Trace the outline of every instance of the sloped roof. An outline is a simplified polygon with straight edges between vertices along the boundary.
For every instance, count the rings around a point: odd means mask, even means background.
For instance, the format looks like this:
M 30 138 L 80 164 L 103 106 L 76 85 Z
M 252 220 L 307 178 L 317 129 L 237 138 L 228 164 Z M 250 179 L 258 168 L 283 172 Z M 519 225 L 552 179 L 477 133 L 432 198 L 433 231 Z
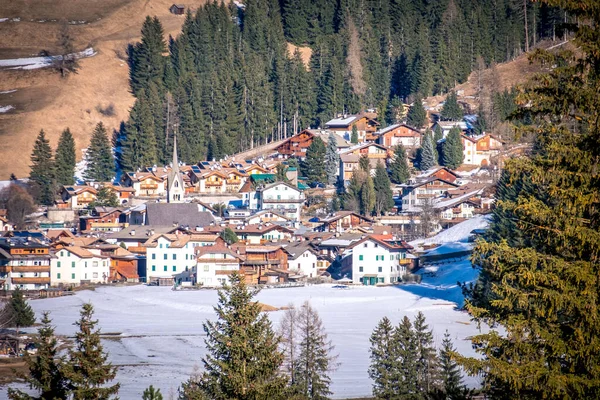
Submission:
M 295 242 L 288 244 L 290 245 L 285 246 L 285 250 L 290 254 L 289 259 L 294 260 L 298 259 L 301 255 L 308 251 L 316 255 L 317 253 L 307 240 L 300 242 Z
M 147 225 L 171 226 L 176 225 L 184 225 L 192 227 L 205 227 L 215 222 L 214 216 L 209 212 L 199 210 L 198 204 L 192 203 L 146 203 L 147 207 L 146 212 L 146 221 Z

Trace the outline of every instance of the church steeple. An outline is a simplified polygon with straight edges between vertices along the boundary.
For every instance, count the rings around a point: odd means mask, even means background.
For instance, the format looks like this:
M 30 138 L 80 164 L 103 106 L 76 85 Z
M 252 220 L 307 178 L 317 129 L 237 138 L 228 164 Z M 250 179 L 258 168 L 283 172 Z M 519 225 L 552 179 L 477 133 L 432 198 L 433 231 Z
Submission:
M 179 166 L 177 151 L 176 135 L 175 134 L 173 145 L 173 158 L 171 171 L 169 173 L 167 179 L 167 201 L 170 203 L 174 203 L 183 202 L 183 198 L 185 191 L 183 180 L 180 173 Z

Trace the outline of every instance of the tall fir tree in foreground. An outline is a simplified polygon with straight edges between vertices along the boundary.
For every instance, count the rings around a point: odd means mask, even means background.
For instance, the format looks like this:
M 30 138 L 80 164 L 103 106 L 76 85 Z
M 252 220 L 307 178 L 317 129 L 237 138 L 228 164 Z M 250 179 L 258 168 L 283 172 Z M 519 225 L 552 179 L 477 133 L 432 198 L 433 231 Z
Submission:
M 384 317 L 377 325 L 370 338 L 371 347 L 370 348 L 370 359 L 369 376 L 373 382 L 373 396 L 379 399 L 390 399 L 395 398 L 395 392 L 394 387 L 396 378 L 397 359 L 396 359 L 398 347 L 394 336 L 395 330 L 388 318 Z
M 423 137 L 419 155 L 419 169 L 423 171 L 429 170 L 437 165 L 436 161 L 435 152 L 433 145 L 433 140 L 431 136 L 431 132 L 428 131 Z
M 383 163 L 380 160 L 377 165 L 375 175 L 373 179 L 375 194 L 375 200 L 374 211 L 376 215 L 382 215 L 393 208 L 394 204 L 393 195 L 391 188 L 391 183 L 386 169 Z
M 204 330 L 207 336 L 205 340 L 207 354 L 202 361 L 204 370 L 199 379 L 185 382 L 182 389 L 188 399 L 205 397 L 212 399 L 238 399 L 243 400 L 266 399 L 285 399 L 286 378 L 280 372 L 284 357 L 278 347 L 280 338 L 274 331 L 267 315 L 262 312 L 259 304 L 253 300 L 258 291 L 247 286 L 242 275 L 235 271 L 230 277 L 230 283 L 220 290 L 218 304 L 214 309 L 217 315 L 217 320 L 204 322 Z
M 26 351 L 23 356 L 26 365 L 28 369 L 28 373 L 21 376 L 25 381 L 31 390 L 36 392 L 36 395 L 29 394 L 20 390 L 8 389 L 8 397 L 12 400 L 49 400 L 68 399 L 67 385 L 63 373 L 63 359 L 59 357 L 58 344 L 48 312 L 44 312 L 41 322 L 42 326 L 38 330 L 38 336 L 36 341 L 37 349 L 36 354 L 32 356 Z
M 75 181 L 74 177 L 76 164 L 75 143 L 69 128 L 66 128 L 61 134 L 55 153 L 55 164 L 56 168 L 55 172 L 57 185 L 61 186 L 66 185 L 73 185 Z
M 408 125 L 417 129 L 421 129 L 425 126 L 427 117 L 426 112 L 422 104 L 422 98 L 419 96 L 417 96 L 414 101 L 408 112 L 407 117 L 407 123 Z
M 456 127 L 453 127 L 448 134 L 442 146 L 442 157 L 443 165 L 451 169 L 455 169 L 462 165 L 464 157 L 462 140 L 460 128 Z
M 578 50 L 562 50 L 556 53 L 536 50 L 537 59 L 556 67 L 533 80 L 517 98 L 523 109 L 518 112 L 532 116 L 533 124 L 523 127 L 526 133 L 536 134 L 532 156 L 507 161 L 491 225 L 486 240 L 477 243 L 472 258 L 474 266 L 481 271 L 476 285 L 466 287 L 467 301 L 465 307 L 476 321 L 502 327 L 502 331 L 494 330 L 473 337 L 472 342 L 480 357 L 458 359 L 470 374 L 484 374 L 484 391 L 489 398 L 552 399 L 597 399 L 600 389 L 600 262 L 599 173 L 600 145 L 600 105 L 597 100 L 600 86 L 600 5 L 596 0 L 563 1 L 551 0 L 543 4 L 564 7 L 566 13 L 588 23 L 569 26 L 576 31 L 573 41 Z
M 416 352 L 417 390 L 422 393 L 430 393 L 437 389 L 439 384 L 438 365 L 438 361 L 436 351 L 433 340 L 433 332 L 426 323 L 423 313 L 420 310 L 417 314 L 413 323 L 414 336 L 416 347 Z
M 307 177 L 309 183 L 313 183 L 317 182 L 322 183 L 327 181 L 326 167 L 324 163 L 326 152 L 326 148 L 322 139 L 318 137 L 315 137 L 306 152 L 306 158 L 304 162 L 303 174 Z
M 444 120 L 455 121 L 459 121 L 463 119 L 464 113 L 457 100 L 457 96 L 454 91 L 447 95 L 443 108 L 442 106 L 441 117 Z
M 120 386 L 119 382 L 113 385 L 109 384 L 116 377 L 117 368 L 107 362 L 107 355 L 103 350 L 100 340 L 100 330 L 96 328 L 98 321 L 93 319 L 94 310 L 92 304 L 84 303 L 80 312 L 80 318 L 74 325 L 78 327 L 75 337 L 74 347 L 69 350 L 63 369 L 68 388 L 73 400 L 101 400 L 113 398 L 118 393 Z
M 394 157 L 390 165 L 390 178 L 393 183 L 398 184 L 402 184 L 408 181 L 410 174 L 408 163 L 408 160 L 405 148 L 402 144 L 398 144 L 394 149 Z
M 418 392 L 418 383 L 419 377 L 417 364 L 418 350 L 412 324 L 408 317 L 404 316 L 402 320 L 395 330 L 394 335 L 394 340 L 398 348 L 394 354 L 395 362 L 393 371 L 392 388 L 396 398 L 406 398 L 423 399 L 426 394 Z
M 16 288 L 12 293 L 8 305 L 10 326 L 16 327 L 17 335 L 19 334 L 19 328 L 26 327 L 32 326 L 35 322 L 35 313 L 25 298 L 22 289 Z
M 459 366 L 453 356 L 456 352 L 448 331 L 446 331 L 442 343 L 442 347 L 439 351 L 439 363 L 440 367 L 439 374 L 440 382 L 441 386 L 439 392 L 438 397 L 450 400 L 466 400 L 472 398 L 472 391 L 467 388 L 462 382 L 462 374 Z
M 329 135 L 328 140 L 325 157 L 325 164 L 328 184 L 335 185 L 337 180 L 337 173 L 339 169 L 339 156 L 337 152 L 337 142 L 335 133 L 331 132 Z
M 31 168 L 29 178 L 34 191 L 37 202 L 46 205 L 51 205 L 54 201 L 54 164 L 52 150 L 43 130 L 41 130 L 35 142 L 31 157 Z
M 87 166 L 85 173 L 85 179 L 97 182 L 111 182 L 115 173 L 115 168 L 111 147 L 111 143 L 108 138 L 106 130 L 102 122 L 99 122 L 95 128 L 86 154 Z

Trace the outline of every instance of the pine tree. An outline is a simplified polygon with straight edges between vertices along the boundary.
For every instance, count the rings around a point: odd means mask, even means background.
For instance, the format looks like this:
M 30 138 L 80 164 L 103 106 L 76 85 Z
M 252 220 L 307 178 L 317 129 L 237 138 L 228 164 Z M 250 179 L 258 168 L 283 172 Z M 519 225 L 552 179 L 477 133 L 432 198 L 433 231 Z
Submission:
M 410 320 L 405 315 L 400 324 L 395 328 L 393 340 L 398 348 L 397 350 L 397 357 L 392 369 L 393 373 L 391 379 L 393 392 L 399 398 L 409 398 L 420 399 L 424 397 L 424 393 L 419 393 L 417 383 L 419 378 L 417 365 L 418 351 L 414 332 Z
M 32 326 L 35 322 L 35 313 L 24 297 L 23 293 L 18 287 L 12 292 L 9 304 L 9 314 L 10 326 L 16 327 L 17 335 L 19 334 L 19 328 Z
M 160 391 L 160 389 L 155 389 L 152 384 L 149 387 L 145 389 L 142 395 L 142 400 L 163 400 L 163 397 Z
M 379 161 L 376 168 L 376 172 L 373 181 L 375 193 L 375 202 L 374 211 L 376 215 L 382 215 L 394 207 L 393 193 L 391 189 L 391 183 L 384 165 L 381 161 Z
M 163 55 L 167 50 L 164 38 L 164 32 L 161 24 L 157 17 L 152 18 L 148 15 L 142 27 L 141 33 L 142 37 L 141 42 L 137 43 L 131 50 L 129 55 L 130 73 L 130 81 L 133 93 L 137 93 L 141 89 L 147 90 L 151 82 L 160 84 L 164 75 L 165 60 Z
M 297 365 L 295 369 L 296 379 L 296 386 L 300 394 L 307 399 L 316 399 L 320 400 L 325 399 L 331 394 L 329 387 L 331 380 L 328 374 L 335 368 L 335 360 L 337 356 L 332 355 L 334 347 L 328 338 L 320 318 L 316 310 L 312 308 L 307 300 L 300 308 L 298 315 L 298 330 L 299 336 Z
M 29 177 L 36 194 L 36 200 L 40 203 L 46 205 L 51 205 L 54 201 L 54 162 L 51 148 L 43 130 L 41 130 L 35 142 L 31 157 L 31 169 Z
M 64 365 L 64 376 L 73 400 L 108 399 L 117 394 L 120 387 L 119 383 L 107 386 L 116 376 L 117 369 L 107 362 L 107 354 L 103 352 L 103 348 L 100 342 L 100 331 L 96 327 L 98 321 L 93 319 L 94 310 L 92 304 L 84 303 L 80 312 L 80 319 L 74 324 L 80 329 L 76 332 L 74 347 L 69 350 L 67 359 Z
M 359 161 L 359 169 L 369 174 L 370 174 L 371 169 L 370 160 L 367 154 L 364 154 L 360 156 Z
M 376 202 L 376 194 L 373 180 L 370 174 L 365 173 L 366 177 L 362 186 L 360 193 L 360 211 L 362 215 L 368 216 L 373 213 Z
M 306 152 L 306 159 L 304 162 L 303 174 L 307 177 L 309 183 L 322 183 L 327 181 L 326 170 L 323 162 L 326 155 L 326 148 L 322 139 L 318 137 L 315 137 Z
M 325 164 L 327 177 L 327 181 L 329 185 L 335 185 L 339 168 L 339 156 L 337 152 L 337 143 L 335 133 L 331 132 L 329 135 L 328 140 L 325 157 Z
M 229 245 L 236 243 L 239 241 L 238 237 L 234 231 L 229 227 L 227 227 L 221 232 L 220 237 Z
M 399 96 L 394 96 L 388 105 L 386 112 L 385 119 L 388 125 L 399 124 L 402 120 L 404 115 L 404 106 Z
M 96 126 L 92 135 L 91 141 L 86 153 L 87 167 L 85 173 L 85 179 L 97 182 L 111 182 L 115 173 L 115 166 L 109 139 L 108 139 L 106 130 L 101 121 Z
M 435 167 L 436 163 L 435 151 L 433 146 L 431 134 L 432 133 L 428 132 L 423 137 L 419 155 L 419 166 L 420 170 L 425 171 Z
M 394 149 L 394 158 L 390 165 L 390 178 L 393 183 L 398 184 L 402 184 L 408 181 L 410 175 L 407 157 L 406 152 L 402 144 L 398 144 Z
M 112 189 L 108 187 L 102 187 L 97 193 L 95 201 L 91 202 L 89 206 L 92 209 L 96 207 L 119 207 L 119 201 L 117 197 L 116 192 Z
M 421 393 L 430 393 L 436 389 L 439 383 L 438 370 L 438 362 L 435 347 L 433 341 L 433 334 L 426 323 L 423 313 L 419 311 L 413 324 L 414 337 L 417 351 L 416 365 L 417 375 L 417 390 Z
M 358 135 L 358 130 L 356 125 L 353 125 L 352 128 L 350 142 L 353 144 L 358 144 L 359 140 Z
M 65 379 L 62 372 L 64 359 L 58 357 L 58 343 L 54 333 L 54 328 L 51 324 L 48 312 L 44 312 L 41 322 L 42 326 L 38 328 L 37 349 L 35 356 L 31 356 L 29 352 L 25 351 L 23 357 L 28 370 L 28 374 L 22 376 L 28 385 L 30 389 L 40 393 L 36 397 L 21 391 L 22 390 L 9 389 L 8 394 L 9 399 L 14 400 L 32 400 L 37 399 L 44 400 L 65 399 L 68 397 Z
M 417 129 L 421 129 L 425 126 L 427 117 L 426 112 L 422 104 L 422 98 L 419 96 L 417 96 L 414 101 L 408 112 L 407 117 L 407 124 Z
M 567 398 L 590 399 L 597 398 L 600 391 L 600 310 L 598 299 L 598 287 L 600 242 L 597 198 L 599 191 L 597 167 L 600 145 L 600 132 L 597 122 L 600 116 L 600 106 L 588 99 L 596 98 L 600 85 L 600 44 L 596 38 L 600 33 L 600 20 L 597 0 L 578 1 L 544 1 L 548 5 L 565 7 L 563 11 L 589 23 L 579 26 L 573 25 L 575 52 L 563 51 L 556 53 L 537 51 L 538 60 L 557 67 L 533 80 L 519 96 L 519 104 L 528 105 L 519 111 L 517 116 L 531 115 L 531 123 L 521 127 L 525 132 L 536 135 L 531 156 L 508 161 L 505 166 L 502 190 L 490 229 L 493 233 L 475 246 L 472 263 L 481 273 L 475 285 L 466 287 L 466 308 L 476 321 L 502 327 L 501 333 L 496 330 L 473 336 L 472 341 L 480 355 L 476 358 L 457 357 L 459 362 L 471 374 L 484 373 L 484 390 L 489 398 L 554 399 Z M 508 216 L 513 219 L 499 226 L 497 220 Z
M 434 149 L 437 155 L 436 162 L 437 160 L 438 164 L 443 165 L 443 161 L 441 160 L 443 152 L 442 151 L 442 143 L 444 142 L 440 143 L 440 142 L 443 138 L 443 132 L 440 126 L 436 124 L 433 134 L 433 141 Z
M 373 381 L 373 396 L 382 399 L 391 399 L 395 397 L 396 393 L 394 389 L 395 385 L 394 381 L 395 375 L 395 369 L 397 368 L 398 348 L 394 336 L 395 331 L 389 319 L 385 316 L 377 325 L 370 338 L 371 347 L 370 348 L 370 355 L 371 363 L 369 369 L 369 376 Z
M 75 182 L 74 177 L 76 164 L 75 143 L 69 128 L 66 128 L 61 134 L 55 154 L 55 163 L 56 169 L 55 173 L 56 177 L 56 183 L 61 186 L 66 185 L 73 185 Z
M 453 400 L 465 400 L 471 398 L 470 392 L 462 382 L 461 370 L 454 358 L 453 355 L 456 351 L 450 338 L 450 334 L 446 330 L 442 343 L 442 347 L 439 352 L 440 373 L 441 387 L 441 393 L 446 399 Z
M 218 320 L 204 322 L 204 330 L 207 336 L 205 340 L 208 354 L 203 358 L 204 371 L 198 381 L 191 380 L 185 384 L 188 392 L 201 394 L 212 399 L 238 399 L 242 400 L 267 398 L 272 399 L 283 399 L 286 380 L 279 372 L 283 361 L 283 355 L 278 349 L 280 339 L 274 332 L 268 317 L 262 313 L 260 305 L 252 300 L 258 292 L 246 286 L 243 276 L 235 271 L 230 277 L 230 284 L 219 291 L 219 301 L 215 309 Z
M 462 165 L 464 157 L 463 152 L 463 147 L 460 128 L 455 127 L 450 130 L 442 146 L 442 157 L 443 165 L 451 169 L 455 169 Z
M 447 95 L 443 108 L 442 106 L 441 117 L 444 120 L 455 121 L 459 121 L 463 119 L 464 114 L 462 109 L 458 103 L 456 94 L 454 91 Z

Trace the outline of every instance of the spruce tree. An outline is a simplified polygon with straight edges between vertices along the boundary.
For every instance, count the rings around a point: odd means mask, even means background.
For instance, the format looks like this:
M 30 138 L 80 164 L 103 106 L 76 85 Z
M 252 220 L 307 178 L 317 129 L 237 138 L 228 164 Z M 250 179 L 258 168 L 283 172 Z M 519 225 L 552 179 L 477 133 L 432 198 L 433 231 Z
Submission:
M 36 399 L 45 400 L 64 399 L 68 398 L 68 394 L 65 379 L 63 375 L 63 364 L 64 360 L 58 356 L 58 343 L 54 333 L 54 328 L 51 324 L 48 312 L 43 312 L 42 325 L 38 330 L 38 336 L 36 340 L 37 350 L 36 354 L 32 356 L 25 350 L 23 357 L 29 373 L 22 376 L 30 389 L 38 393 L 37 395 L 27 394 L 20 390 L 8 388 L 8 397 L 12 400 L 32 400 Z
M 450 130 L 442 146 L 442 157 L 443 165 L 451 169 L 455 169 L 462 165 L 464 157 L 462 140 L 461 135 L 461 130 L 457 127 L 455 127 Z
M 439 351 L 440 376 L 441 385 L 440 392 L 447 400 L 465 400 L 471 398 L 470 392 L 462 382 L 461 370 L 453 356 L 456 351 L 450 338 L 450 334 L 446 330 L 442 343 L 442 347 Z
M 418 391 L 418 380 L 419 378 L 417 365 L 418 351 L 414 331 L 410 320 L 406 315 L 395 329 L 393 340 L 397 347 L 397 357 L 392 369 L 393 373 L 391 379 L 393 391 L 398 398 L 409 398 L 420 399 L 424 397 L 424 394 Z
M 329 185 L 335 185 L 339 168 L 339 156 L 337 152 L 337 143 L 335 133 L 331 132 L 329 135 L 328 140 L 325 157 L 325 164 L 327 177 L 327 181 Z
M 54 162 L 51 148 L 43 130 L 41 130 L 35 142 L 31 157 L 31 169 L 29 178 L 36 195 L 36 201 L 45 205 L 51 205 L 54 201 Z
M 386 169 L 383 163 L 379 161 L 376 168 L 376 172 L 373 181 L 375 193 L 375 202 L 374 211 L 376 215 L 382 215 L 393 208 L 394 204 L 393 195 L 391 188 L 391 183 Z
M 366 176 L 360 192 L 360 211 L 362 215 L 368 216 L 372 214 L 374 210 L 376 202 L 376 194 L 373 179 L 367 172 Z
M 493 328 L 489 333 L 476 335 L 471 339 L 480 356 L 476 358 L 457 358 L 469 374 L 484 373 L 484 390 L 489 398 L 554 399 L 596 399 L 600 390 L 600 325 L 599 288 L 600 221 L 597 217 L 599 188 L 597 167 L 600 147 L 600 107 L 594 100 L 600 88 L 600 41 L 600 17 L 597 0 L 578 1 L 543 1 L 548 5 L 565 7 L 563 11 L 589 23 L 570 27 L 576 31 L 573 41 L 578 50 L 555 52 L 537 51 L 537 58 L 545 64 L 556 67 L 532 81 L 519 96 L 519 104 L 527 104 L 516 116 L 531 115 L 531 123 L 522 127 L 525 132 L 536 135 L 533 150 L 529 157 L 510 160 L 505 167 L 504 189 L 499 197 L 488 237 L 476 245 L 472 260 L 480 275 L 475 285 L 466 287 L 466 308 L 476 321 L 502 327 L 502 333 Z M 510 224 L 498 220 L 511 217 Z
M 425 126 L 427 117 L 426 112 L 422 104 L 422 98 L 419 96 L 417 96 L 414 101 L 408 112 L 407 117 L 407 124 L 417 129 L 421 129 Z
M 433 136 L 433 143 L 437 156 L 436 160 L 438 164 L 443 165 L 443 161 L 441 160 L 443 152 L 442 151 L 442 143 L 444 142 L 440 143 L 440 142 L 443 138 L 443 132 L 440 126 L 441 125 L 436 125 L 434 129 Z
M 327 181 L 326 169 L 325 168 L 324 161 L 326 153 L 326 148 L 322 139 L 318 137 L 315 137 L 306 152 L 306 159 L 303 164 L 304 166 L 304 170 L 303 174 L 307 177 L 309 183 L 322 183 Z
M 84 303 L 80 312 L 80 320 L 73 324 L 80 329 L 76 332 L 74 347 L 69 350 L 67 359 L 64 365 L 64 376 L 66 380 L 68 389 L 71 394 L 73 400 L 108 399 L 117 394 L 120 387 L 119 383 L 107 386 L 116 376 L 117 369 L 107 362 L 107 355 L 103 350 L 100 340 L 100 330 L 96 328 L 98 321 L 93 319 L 94 310 L 92 304 Z
M 380 399 L 390 399 L 395 398 L 396 394 L 394 381 L 395 377 L 398 359 L 398 347 L 394 337 L 395 331 L 389 319 L 385 316 L 377 325 L 370 338 L 371 347 L 370 348 L 370 357 L 371 361 L 369 369 L 369 376 L 373 382 L 373 396 Z
M 184 385 L 189 393 L 196 393 L 212 399 L 237 399 L 244 400 L 268 398 L 273 399 L 284 399 L 286 379 L 281 375 L 280 369 L 284 358 L 278 348 L 280 339 L 274 332 L 268 317 L 262 312 L 259 304 L 253 300 L 258 291 L 247 287 L 244 276 L 235 271 L 230 277 L 230 284 L 225 286 L 218 294 L 219 300 L 215 310 L 218 317 L 217 321 L 205 321 L 204 330 L 207 336 L 205 340 L 207 354 L 202 361 L 204 370 L 198 381 L 191 380 Z
M 402 121 L 404 114 L 404 106 L 401 100 L 398 96 L 394 96 L 388 105 L 386 112 L 385 119 L 388 125 L 398 124 Z
M 115 173 L 115 167 L 110 142 L 108 138 L 106 130 L 102 122 L 99 122 L 95 128 L 86 154 L 87 166 L 85 173 L 85 179 L 97 182 L 111 182 Z
M 439 381 L 438 368 L 438 361 L 435 347 L 433 341 L 433 334 L 426 322 L 423 313 L 419 311 L 415 318 L 413 325 L 414 336 L 417 352 L 416 364 L 417 376 L 417 390 L 421 393 L 430 393 L 438 388 Z
M 370 160 L 367 154 L 364 154 L 360 156 L 359 161 L 359 169 L 369 174 L 371 169 Z
M 145 389 L 142 395 L 142 400 L 163 400 L 163 397 L 161 393 L 160 389 L 155 389 L 152 384 L 149 387 Z
M 164 32 L 161 24 L 157 17 L 152 18 L 148 15 L 143 24 L 141 32 L 141 42 L 137 43 L 131 50 L 129 55 L 130 75 L 130 81 L 133 93 L 137 93 L 141 89 L 147 90 L 151 82 L 160 83 L 164 75 L 165 61 L 163 54 L 167 51 L 164 36 Z
M 332 355 L 334 347 L 328 338 L 320 318 L 316 310 L 306 301 L 300 308 L 298 315 L 298 331 L 299 335 L 297 364 L 295 370 L 296 380 L 295 385 L 302 396 L 307 399 L 327 399 L 327 396 L 331 394 L 329 387 L 331 380 L 329 374 L 335 367 L 335 360 L 337 356 Z
M 390 165 L 390 178 L 393 183 L 398 184 L 402 184 L 408 181 L 410 175 L 407 156 L 404 146 L 402 144 L 398 144 L 394 149 L 394 158 Z
M 8 306 L 9 308 L 9 314 L 10 326 L 16 327 L 17 335 L 19 334 L 19 328 L 32 326 L 35 322 L 35 313 L 25 298 L 21 289 L 17 287 L 12 293 Z
M 239 241 L 238 237 L 234 231 L 229 227 L 225 227 L 225 229 L 221 232 L 220 237 L 229 245 L 236 243 Z
M 90 203 L 89 207 L 92 209 L 96 207 L 119 207 L 119 201 L 115 191 L 108 187 L 103 187 L 97 192 L 96 200 Z
M 425 171 L 431 169 L 437 165 L 436 160 L 432 137 L 430 131 L 423 136 L 423 137 L 419 155 L 419 166 L 420 170 Z
M 459 121 L 463 119 L 464 114 L 462 109 L 458 103 L 456 94 L 454 91 L 447 95 L 443 108 L 442 106 L 441 117 L 444 120 L 455 121 Z
M 352 127 L 350 141 L 353 144 L 358 144 L 359 140 L 358 134 L 358 130 L 356 125 L 353 125 Z
M 75 182 L 74 177 L 76 164 L 75 143 L 69 128 L 66 128 L 61 135 L 55 153 L 55 167 L 56 183 L 61 186 L 66 185 L 73 185 Z

